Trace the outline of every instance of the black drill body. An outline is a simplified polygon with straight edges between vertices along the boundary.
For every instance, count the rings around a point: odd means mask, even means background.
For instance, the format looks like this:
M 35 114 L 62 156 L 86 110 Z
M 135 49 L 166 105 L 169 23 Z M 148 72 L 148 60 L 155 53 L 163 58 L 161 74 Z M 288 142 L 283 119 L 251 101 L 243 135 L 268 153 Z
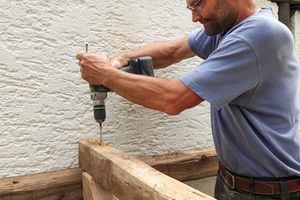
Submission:
M 93 100 L 94 108 L 94 117 L 96 121 L 100 124 L 100 127 L 102 127 L 102 122 L 104 122 L 106 117 L 105 104 L 105 100 L 107 96 L 107 92 L 109 92 L 109 88 L 106 87 L 102 85 L 91 85 L 90 83 L 90 87 L 91 99 Z M 121 70 L 129 73 L 145 75 L 154 77 L 153 66 L 151 57 L 142 57 L 138 58 L 134 58 L 129 61 L 129 66 L 119 69 Z

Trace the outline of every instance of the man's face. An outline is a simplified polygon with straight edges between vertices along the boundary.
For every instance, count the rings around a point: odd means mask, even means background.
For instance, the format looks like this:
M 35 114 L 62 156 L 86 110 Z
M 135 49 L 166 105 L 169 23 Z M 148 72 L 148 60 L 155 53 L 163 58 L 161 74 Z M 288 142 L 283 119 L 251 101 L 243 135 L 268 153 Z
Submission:
M 193 21 L 199 21 L 205 28 L 205 33 L 210 36 L 212 35 L 216 35 L 221 33 L 224 31 L 229 31 L 235 24 L 237 20 L 238 16 L 238 10 L 235 5 L 231 2 L 228 2 L 228 0 L 203 0 L 199 5 L 202 9 L 202 13 L 198 13 L 194 11 L 192 11 L 193 17 Z

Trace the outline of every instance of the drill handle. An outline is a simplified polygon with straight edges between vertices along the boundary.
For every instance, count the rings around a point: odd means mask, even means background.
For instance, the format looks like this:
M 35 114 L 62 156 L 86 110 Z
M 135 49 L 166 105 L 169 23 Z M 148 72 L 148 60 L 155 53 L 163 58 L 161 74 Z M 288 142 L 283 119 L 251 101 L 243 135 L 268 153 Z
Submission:
M 154 77 L 154 73 L 153 69 L 152 58 L 150 57 L 138 57 L 140 58 L 135 58 L 130 60 L 128 64 L 129 64 L 129 66 L 119 69 L 121 70 L 129 73 L 136 74 L 145 75 Z

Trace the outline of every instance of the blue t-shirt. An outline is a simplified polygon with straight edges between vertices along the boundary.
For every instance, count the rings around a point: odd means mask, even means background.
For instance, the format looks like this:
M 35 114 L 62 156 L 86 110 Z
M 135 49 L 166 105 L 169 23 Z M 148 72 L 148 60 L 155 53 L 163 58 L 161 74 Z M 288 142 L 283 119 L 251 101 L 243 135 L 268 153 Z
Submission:
M 180 78 L 184 84 L 201 97 L 211 103 L 212 130 L 215 146 L 219 160 L 228 170 L 241 175 L 252 177 L 275 177 L 300 176 L 300 142 L 298 128 L 299 109 L 297 96 L 298 74 L 298 64 L 294 48 L 294 42 L 293 37 L 288 28 L 274 18 L 270 9 L 265 9 L 249 17 L 229 31 L 226 35 L 206 36 L 203 29 L 192 32 L 188 39 L 190 47 L 194 53 L 205 60 L 195 70 Z

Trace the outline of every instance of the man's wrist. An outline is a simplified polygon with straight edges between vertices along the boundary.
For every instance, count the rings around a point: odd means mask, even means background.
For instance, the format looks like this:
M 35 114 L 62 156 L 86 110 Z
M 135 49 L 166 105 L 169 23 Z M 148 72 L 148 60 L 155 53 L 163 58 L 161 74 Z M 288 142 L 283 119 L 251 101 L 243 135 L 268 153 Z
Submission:
M 103 79 L 102 81 L 103 85 L 107 86 L 105 87 L 109 87 L 108 85 L 112 83 L 110 82 L 114 79 L 111 77 L 116 76 L 116 73 L 118 73 L 119 69 L 116 68 L 111 66 L 111 65 L 108 67 L 106 67 L 102 70 L 104 70 L 103 73 Z

